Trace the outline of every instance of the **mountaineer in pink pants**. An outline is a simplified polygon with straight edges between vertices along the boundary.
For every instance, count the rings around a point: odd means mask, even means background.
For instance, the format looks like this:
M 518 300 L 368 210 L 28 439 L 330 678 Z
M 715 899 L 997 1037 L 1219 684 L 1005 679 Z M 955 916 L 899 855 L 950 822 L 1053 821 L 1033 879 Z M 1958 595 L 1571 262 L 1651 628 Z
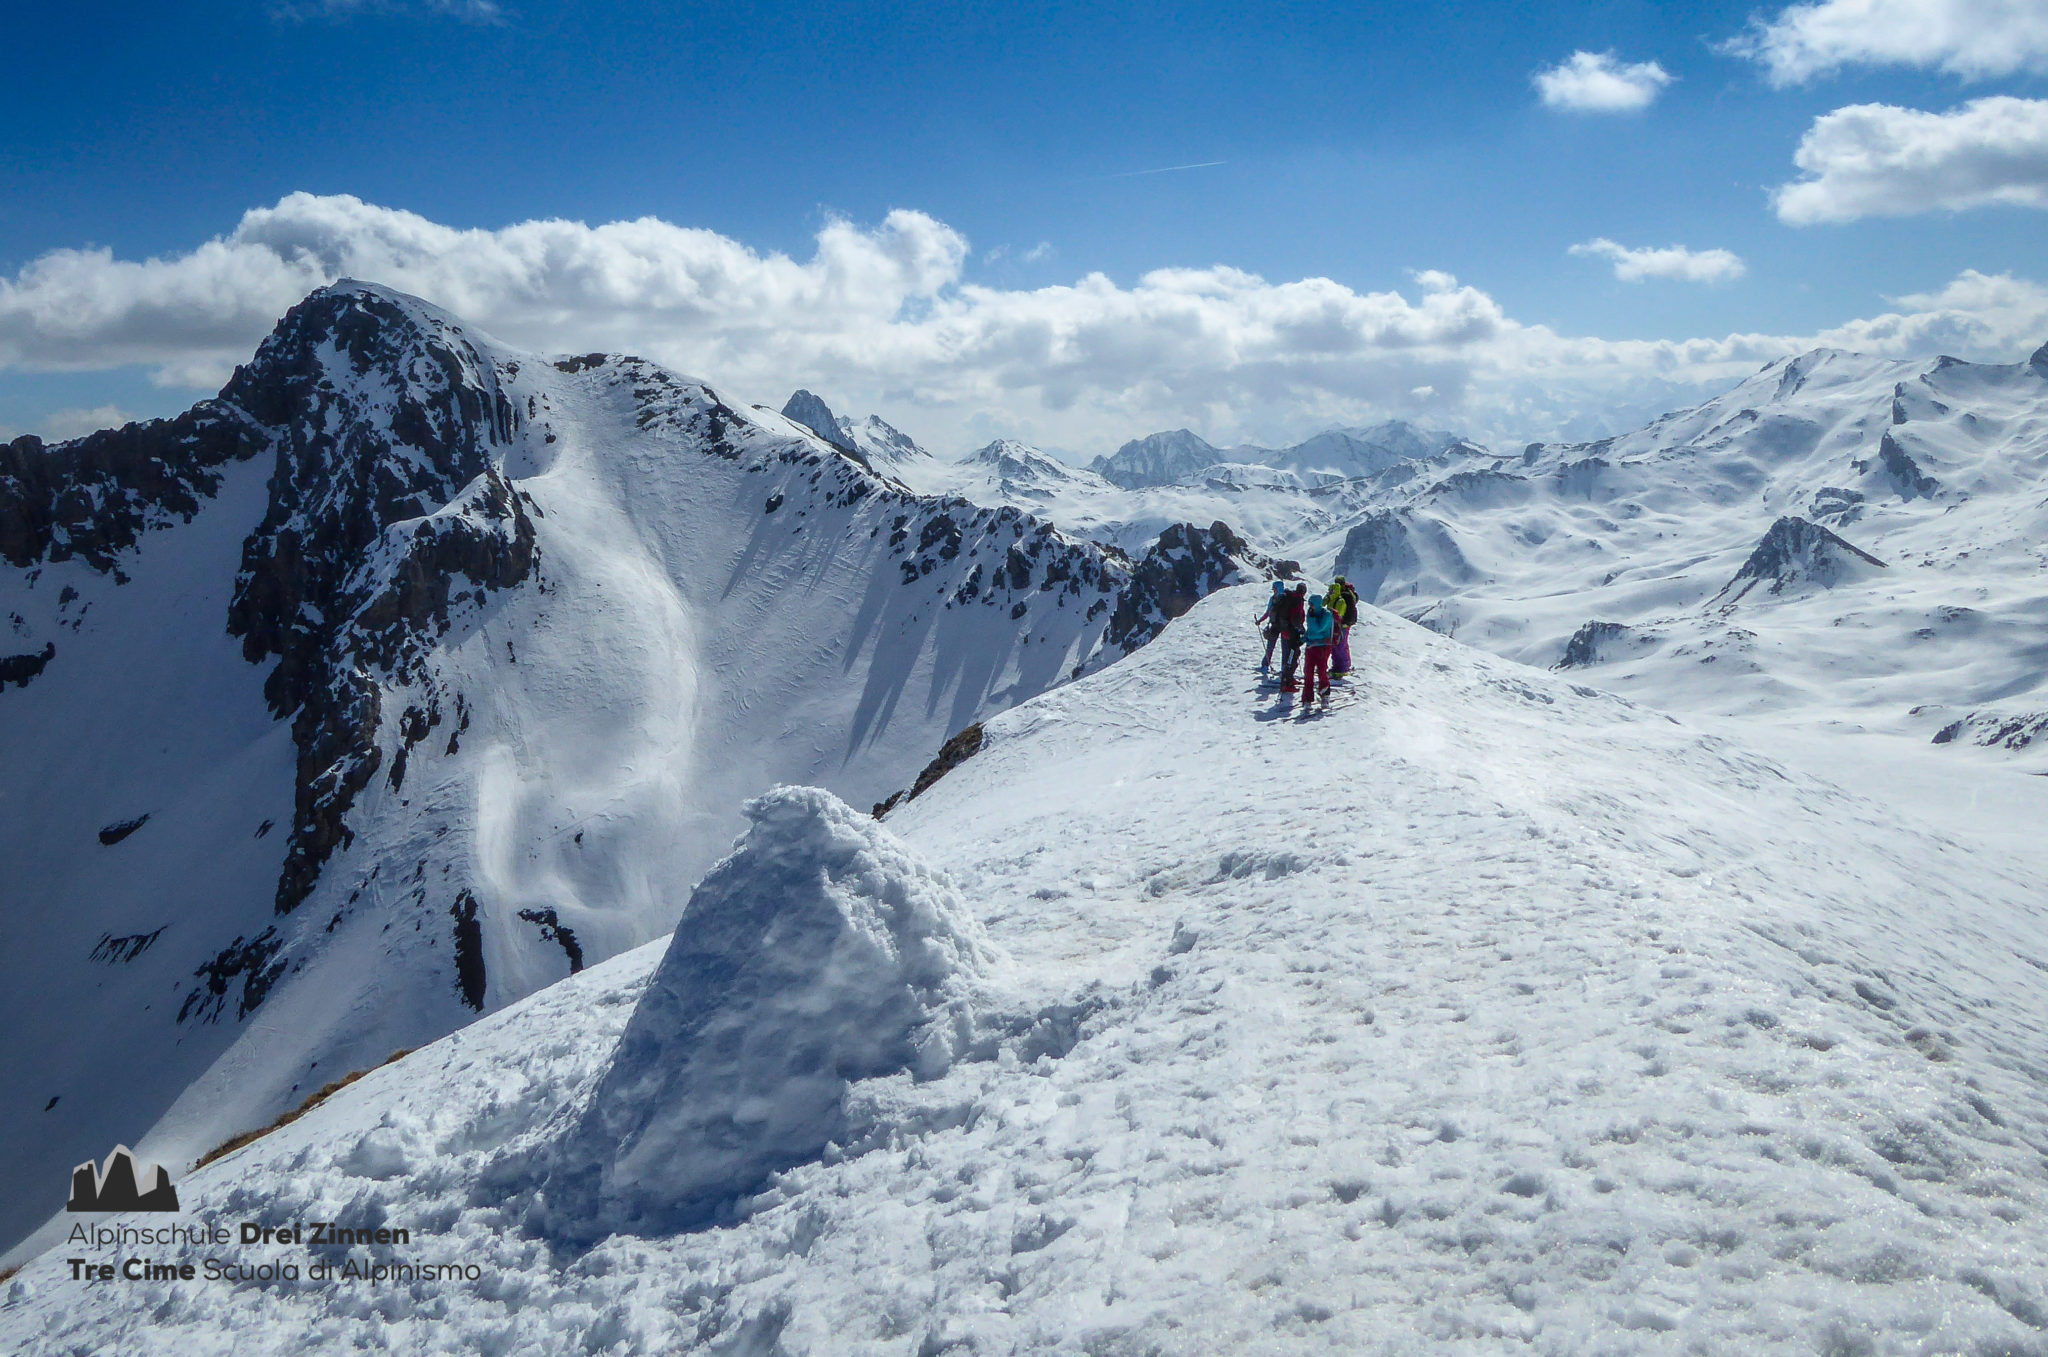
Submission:
M 1305 665 L 1301 701 L 1306 704 L 1317 699 L 1320 681 L 1320 699 L 1327 704 L 1331 683 L 1329 668 L 1338 626 L 1336 614 L 1326 607 L 1321 597 L 1310 597 L 1303 635 Z

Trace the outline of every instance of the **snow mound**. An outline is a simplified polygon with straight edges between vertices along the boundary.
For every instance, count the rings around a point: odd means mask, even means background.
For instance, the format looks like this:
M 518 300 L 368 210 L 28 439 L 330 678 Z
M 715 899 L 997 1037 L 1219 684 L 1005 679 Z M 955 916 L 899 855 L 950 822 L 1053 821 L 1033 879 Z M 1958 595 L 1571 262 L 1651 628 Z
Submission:
M 751 831 L 699 884 L 590 1104 L 565 1138 L 548 1189 L 553 1228 L 564 1235 L 596 1238 L 619 1232 L 666 1234 L 711 1223 L 774 1172 L 810 1160 L 849 1132 L 843 1101 L 851 1081 L 908 1070 L 925 1079 L 943 1074 L 974 1037 L 977 992 L 995 953 L 951 882 L 874 821 L 819 788 L 781 787 L 745 805 Z

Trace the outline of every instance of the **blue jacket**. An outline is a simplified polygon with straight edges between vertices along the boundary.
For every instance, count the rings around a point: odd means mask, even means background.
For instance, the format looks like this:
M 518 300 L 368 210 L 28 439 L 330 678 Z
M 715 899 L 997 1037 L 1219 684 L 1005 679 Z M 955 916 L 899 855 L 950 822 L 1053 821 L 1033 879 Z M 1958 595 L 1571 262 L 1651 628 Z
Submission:
M 1324 606 L 1320 598 L 1311 598 L 1303 636 L 1304 645 L 1311 646 L 1329 645 L 1333 643 L 1337 622 L 1335 614 Z

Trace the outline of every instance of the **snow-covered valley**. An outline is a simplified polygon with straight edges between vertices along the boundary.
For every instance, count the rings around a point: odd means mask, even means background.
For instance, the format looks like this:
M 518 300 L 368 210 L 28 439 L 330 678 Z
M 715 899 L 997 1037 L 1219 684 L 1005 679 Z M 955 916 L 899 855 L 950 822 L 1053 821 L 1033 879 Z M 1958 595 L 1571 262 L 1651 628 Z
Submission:
M 1378 612 L 1360 624 L 1358 678 L 1331 712 L 1301 718 L 1253 683 L 1249 588 L 1214 594 L 1130 659 L 988 722 L 984 749 L 880 825 L 817 794 L 768 800 L 719 873 L 723 903 L 658 942 L 577 975 L 363 1079 L 299 1121 L 184 1179 L 189 1212 L 272 1225 L 315 1219 L 409 1227 L 412 1246 L 355 1255 L 478 1265 L 487 1281 L 79 1284 L 48 1254 L 10 1282 L 0 1320 L 10 1351 L 196 1353 L 362 1345 L 419 1351 L 1072 1352 L 2028 1352 L 2040 1344 L 2048 1236 L 2048 1026 L 2040 1001 L 2048 953 L 2043 848 L 2004 852 L 1916 817 L 1908 799 L 1847 789 L 1603 691 L 1487 656 Z M 592 1114 L 725 1117 L 728 1139 L 817 1103 L 821 1075 L 838 1098 L 815 1146 L 735 1168 L 700 1220 L 582 1238 L 557 1205 Z M 813 1052 L 734 1102 L 680 1100 L 692 1035 L 731 1019 L 761 1045 Z M 677 978 L 751 974 L 759 938 L 819 927 L 840 919 L 841 951 L 778 950 L 779 987 Z M 835 1087 L 835 1061 L 888 1044 L 871 1015 L 888 1012 L 904 1045 Z M 619 1193 L 681 1170 L 624 1152 L 610 1182 Z M 2006 795 L 2048 812 L 2044 780 L 1996 767 Z M 829 962 L 894 936 L 899 971 Z M 242 1256 L 307 1262 L 320 1251 L 269 1245 Z

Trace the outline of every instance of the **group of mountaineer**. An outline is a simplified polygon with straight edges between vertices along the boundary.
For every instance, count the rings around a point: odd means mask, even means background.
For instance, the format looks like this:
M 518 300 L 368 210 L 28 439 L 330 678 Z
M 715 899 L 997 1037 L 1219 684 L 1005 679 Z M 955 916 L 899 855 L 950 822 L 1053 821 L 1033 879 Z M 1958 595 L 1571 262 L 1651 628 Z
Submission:
M 1296 692 L 1296 666 L 1302 662 L 1301 702 L 1328 702 L 1332 678 L 1343 678 L 1352 668 L 1348 634 L 1358 619 L 1359 595 L 1343 576 L 1337 576 L 1325 595 L 1310 596 L 1308 584 L 1275 580 L 1267 609 L 1256 620 L 1265 627 L 1266 648 L 1260 674 L 1270 674 L 1275 645 L 1281 648 L 1281 691 Z

